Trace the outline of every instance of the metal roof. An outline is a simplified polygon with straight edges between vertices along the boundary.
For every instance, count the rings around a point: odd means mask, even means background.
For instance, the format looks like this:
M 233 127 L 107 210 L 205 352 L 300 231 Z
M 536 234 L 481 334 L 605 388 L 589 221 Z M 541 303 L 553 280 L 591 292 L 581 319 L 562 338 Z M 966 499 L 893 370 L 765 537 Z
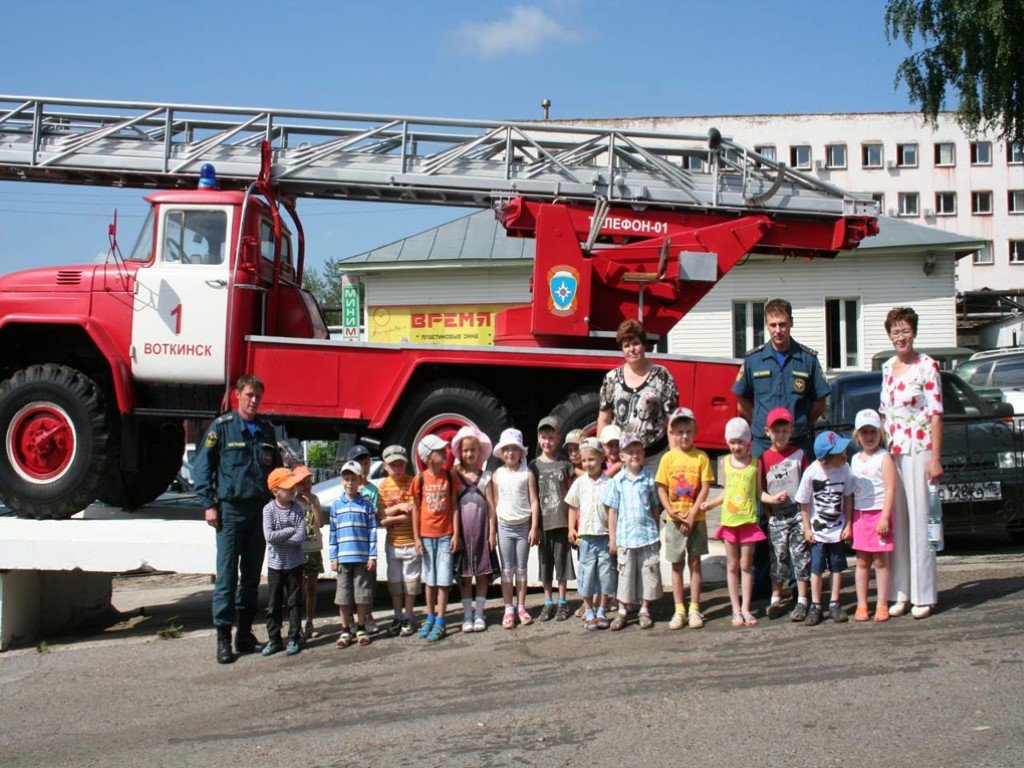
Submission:
M 508 237 L 491 210 L 482 210 L 412 236 L 339 261 L 344 270 L 355 272 L 381 268 L 412 269 L 432 265 L 472 262 L 482 266 L 512 266 L 533 261 L 535 242 L 532 238 Z M 887 251 L 905 253 L 936 252 L 953 252 L 960 257 L 978 250 L 986 244 L 983 240 L 912 223 L 905 220 L 881 216 L 879 221 L 879 234 L 861 241 L 858 251 L 877 253 Z

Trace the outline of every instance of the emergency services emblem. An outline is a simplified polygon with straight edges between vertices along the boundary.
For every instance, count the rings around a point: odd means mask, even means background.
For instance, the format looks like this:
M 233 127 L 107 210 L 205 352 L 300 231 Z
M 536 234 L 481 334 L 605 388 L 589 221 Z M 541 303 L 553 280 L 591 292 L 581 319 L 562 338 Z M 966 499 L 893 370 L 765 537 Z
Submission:
M 560 265 L 552 268 L 548 274 L 549 296 L 548 308 L 552 314 L 563 317 L 575 314 L 577 307 L 579 280 L 579 271 L 572 267 L 567 265 Z
M 215 431 L 211 429 L 207 434 L 205 440 L 205 445 L 207 449 L 212 448 L 216 446 L 218 439 Z
M 804 393 L 806 386 L 806 381 L 801 378 L 793 378 L 793 391 L 798 394 Z
M 273 449 L 264 446 L 262 454 L 262 462 L 265 467 L 271 467 L 273 464 Z

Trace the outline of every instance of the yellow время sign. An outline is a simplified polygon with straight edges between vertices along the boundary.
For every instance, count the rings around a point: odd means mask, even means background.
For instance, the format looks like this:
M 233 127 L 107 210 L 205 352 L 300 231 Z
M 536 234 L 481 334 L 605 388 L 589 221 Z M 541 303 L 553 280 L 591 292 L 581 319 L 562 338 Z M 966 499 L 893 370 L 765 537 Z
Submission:
M 371 307 L 368 312 L 369 318 L 368 338 L 369 342 L 474 345 L 494 345 L 494 319 L 497 312 L 509 305 L 495 305 L 401 306 Z

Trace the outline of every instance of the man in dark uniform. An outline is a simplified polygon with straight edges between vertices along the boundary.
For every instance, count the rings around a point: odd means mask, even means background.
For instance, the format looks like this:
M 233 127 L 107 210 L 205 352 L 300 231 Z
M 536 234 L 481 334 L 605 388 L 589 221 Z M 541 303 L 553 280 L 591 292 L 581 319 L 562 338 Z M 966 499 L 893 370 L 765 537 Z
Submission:
M 737 395 L 739 412 L 751 425 L 753 439 L 752 454 L 759 457 L 769 446 L 771 441 L 766 434 L 765 420 L 769 411 L 776 407 L 786 407 L 794 417 L 792 444 L 803 449 L 806 455 L 813 461 L 813 454 L 810 428 L 823 412 L 830 389 L 824 377 L 815 351 L 803 346 L 791 338 L 792 312 L 790 303 L 782 299 L 773 299 L 766 304 L 765 313 L 766 329 L 770 337 L 769 342 L 748 352 L 732 390 Z
M 213 618 L 217 631 L 217 661 L 225 664 L 235 660 L 231 647 L 231 628 L 236 619 L 238 627 L 234 650 L 239 654 L 252 653 L 260 649 L 252 630 L 252 622 L 258 608 L 258 592 L 266 546 L 262 528 L 262 509 L 271 498 L 266 479 L 272 470 L 283 465 L 272 426 L 257 416 L 265 385 L 258 377 L 248 374 L 240 377 L 236 385 L 238 408 L 215 419 L 206 432 L 193 469 L 196 493 L 205 505 L 205 520 L 216 529 L 217 561 L 216 581 L 213 599 Z
M 788 301 L 776 297 L 765 305 L 765 324 L 770 341 L 747 353 L 733 388 L 737 397 L 739 414 L 750 423 L 753 440 L 751 453 L 759 458 L 770 445 L 765 423 L 768 413 L 775 407 L 787 407 L 794 419 L 791 443 L 802 449 L 809 462 L 814 459 L 810 428 L 824 411 L 830 388 L 824 377 L 815 351 L 805 347 L 792 339 L 792 307 Z M 770 590 L 770 556 L 768 542 L 759 542 L 755 547 L 753 568 L 755 593 L 759 596 Z M 762 517 L 761 526 L 767 532 L 767 521 Z

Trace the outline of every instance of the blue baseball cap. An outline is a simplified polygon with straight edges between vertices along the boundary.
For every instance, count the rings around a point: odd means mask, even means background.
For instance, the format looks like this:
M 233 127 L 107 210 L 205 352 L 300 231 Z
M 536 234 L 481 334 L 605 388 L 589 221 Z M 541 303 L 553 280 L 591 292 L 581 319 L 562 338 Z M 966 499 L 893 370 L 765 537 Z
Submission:
M 829 430 L 821 433 L 816 438 L 814 444 L 814 450 L 815 456 L 818 460 L 822 460 L 826 458 L 830 455 L 840 454 L 845 452 L 850 442 L 848 438 L 841 437 L 833 431 Z
M 350 449 L 347 455 L 347 461 L 356 461 L 365 456 L 369 456 L 370 454 L 369 450 L 363 445 L 357 444 Z

